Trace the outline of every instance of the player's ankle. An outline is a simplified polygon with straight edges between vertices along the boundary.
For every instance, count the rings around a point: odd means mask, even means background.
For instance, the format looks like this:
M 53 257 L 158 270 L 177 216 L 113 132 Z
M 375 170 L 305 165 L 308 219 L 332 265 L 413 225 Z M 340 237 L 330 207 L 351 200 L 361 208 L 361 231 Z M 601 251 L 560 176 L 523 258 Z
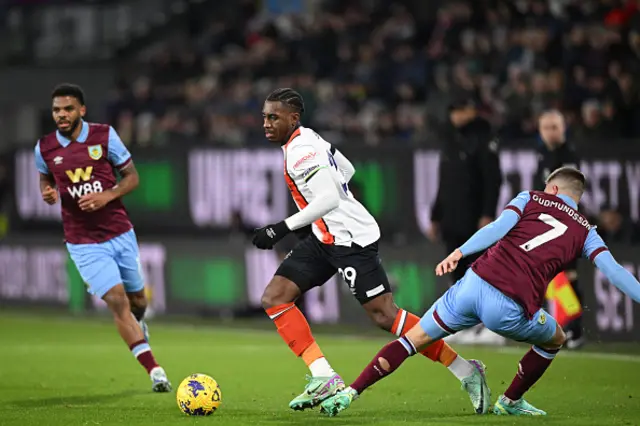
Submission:
M 164 370 L 160 365 L 156 365 L 156 366 L 150 369 L 149 374 L 151 376 L 152 376 L 158 372 L 160 372 L 163 374 L 165 374 Z
M 309 366 L 310 371 L 313 377 L 330 377 L 337 373 L 333 369 L 328 362 L 325 357 L 320 357 L 311 363 Z
M 473 376 L 475 371 L 474 366 L 470 362 L 458 355 L 451 364 L 447 366 L 450 372 L 455 375 L 458 380 L 462 380 L 467 378 Z
M 343 391 L 343 392 L 348 393 L 352 395 L 353 399 L 356 399 L 359 395 L 358 391 L 354 389 L 350 386 L 347 386 Z
M 510 406 L 517 404 L 521 399 L 522 398 L 514 399 L 507 397 L 509 396 L 503 395 L 502 396 L 502 402 L 503 402 Z

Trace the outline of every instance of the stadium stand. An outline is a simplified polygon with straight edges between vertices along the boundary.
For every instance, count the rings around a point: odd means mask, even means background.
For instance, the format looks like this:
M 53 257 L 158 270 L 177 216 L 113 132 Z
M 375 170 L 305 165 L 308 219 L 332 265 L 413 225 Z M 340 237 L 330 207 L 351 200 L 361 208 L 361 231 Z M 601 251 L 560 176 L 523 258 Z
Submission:
M 396 142 L 418 146 L 446 119 L 446 105 L 459 95 L 472 96 L 504 138 L 523 138 L 535 135 L 536 116 L 545 108 L 559 108 L 565 112 L 574 138 L 635 137 L 640 135 L 638 84 L 633 77 L 640 63 L 640 19 L 635 1 L 578 1 L 568 0 L 397 2 L 391 7 L 383 1 L 315 1 L 316 12 L 301 17 L 292 14 L 266 15 L 250 1 L 244 1 L 232 12 L 193 17 L 183 31 L 176 32 L 141 52 L 123 66 L 109 106 L 109 117 L 127 141 L 143 144 L 166 144 L 168 134 L 203 137 L 212 144 L 238 146 L 261 143 L 259 106 L 267 92 L 274 86 L 294 86 L 302 91 L 307 103 L 306 123 L 337 142 L 359 137 L 371 145 Z

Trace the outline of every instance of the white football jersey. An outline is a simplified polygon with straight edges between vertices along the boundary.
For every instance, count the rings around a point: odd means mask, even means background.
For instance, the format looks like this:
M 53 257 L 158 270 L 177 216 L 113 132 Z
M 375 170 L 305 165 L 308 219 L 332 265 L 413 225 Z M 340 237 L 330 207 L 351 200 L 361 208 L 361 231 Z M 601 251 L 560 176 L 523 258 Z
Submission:
M 343 175 L 339 170 L 331 151 L 331 145 L 310 128 L 300 127 L 293 134 L 287 144 L 283 146 L 285 165 L 285 179 L 297 206 L 301 211 L 314 199 L 314 195 L 307 184 L 308 180 L 313 177 L 316 172 L 322 168 L 328 169 L 340 194 L 340 201 L 338 207 L 325 215 L 320 219 L 313 223 L 312 228 L 315 235 L 322 243 L 344 246 L 350 246 L 355 243 L 363 247 L 376 242 L 380 237 L 380 231 L 377 223 L 374 218 L 361 203 L 356 200 L 350 191 Z

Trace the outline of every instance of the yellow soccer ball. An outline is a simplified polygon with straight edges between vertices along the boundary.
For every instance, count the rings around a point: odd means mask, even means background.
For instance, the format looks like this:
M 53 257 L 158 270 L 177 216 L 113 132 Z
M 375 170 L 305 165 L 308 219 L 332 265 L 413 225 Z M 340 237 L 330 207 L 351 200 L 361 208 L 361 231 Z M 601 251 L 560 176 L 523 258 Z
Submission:
M 181 411 L 188 415 L 197 416 L 207 416 L 212 414 L 217 410 L 221 403 L 222 394 L 218 383 L 212 377 L 202 374 L 192 374 L 183 380 L 178 387 L 176 396 L 178 405 Z

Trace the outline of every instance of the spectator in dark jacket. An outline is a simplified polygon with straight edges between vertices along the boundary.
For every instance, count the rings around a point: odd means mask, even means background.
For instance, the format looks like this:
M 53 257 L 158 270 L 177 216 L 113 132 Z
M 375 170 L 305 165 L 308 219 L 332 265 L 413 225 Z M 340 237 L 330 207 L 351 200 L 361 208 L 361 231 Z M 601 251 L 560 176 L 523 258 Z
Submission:
M 441 237 L 444 241 L 447 251 L 451 252 L 460 246 L 480 228 L 488 224 L 494 219 L 502 180 L 498 154 L 498 140 L 494 137 L 490 124 L 484 119 L 479 117 L 474 102 L 467 100 L 455 103 L 450 107 L 449 122 L 444 128 L 439 138 L 443 144 L 440 157 L 438 194 L 432 213 L 432 224 L 429 234 L 430 239 L 434 241 Z M 458 342 L 477 343 L 502 343 L 504 338 L 480 326 L 457 334 L 455 338 Z M 469 266 L 481 253 L 463 259 L 452 275 L 454 282 L 462 278 Z
M 449 252 L 454 250 L 464 243 L 475 231 L 491 222 L 495 215 L 501 182 L 501 176 L 498 153 L 498 142 L 494 137 L 489 123 L 478 116 L 475 103 L 468 101 L 454 103 L 450 109 L 450 121 L 444 128 L 439 137 L 443 144 L 441 151 L 439 171 L 439 190 L 432 212 L 432 225 L 428 236 L 432 240 L 443 239 Z M 460 279 L 475 258 L 470 257 L 456 269 L 453 275 L 454 281 Z

